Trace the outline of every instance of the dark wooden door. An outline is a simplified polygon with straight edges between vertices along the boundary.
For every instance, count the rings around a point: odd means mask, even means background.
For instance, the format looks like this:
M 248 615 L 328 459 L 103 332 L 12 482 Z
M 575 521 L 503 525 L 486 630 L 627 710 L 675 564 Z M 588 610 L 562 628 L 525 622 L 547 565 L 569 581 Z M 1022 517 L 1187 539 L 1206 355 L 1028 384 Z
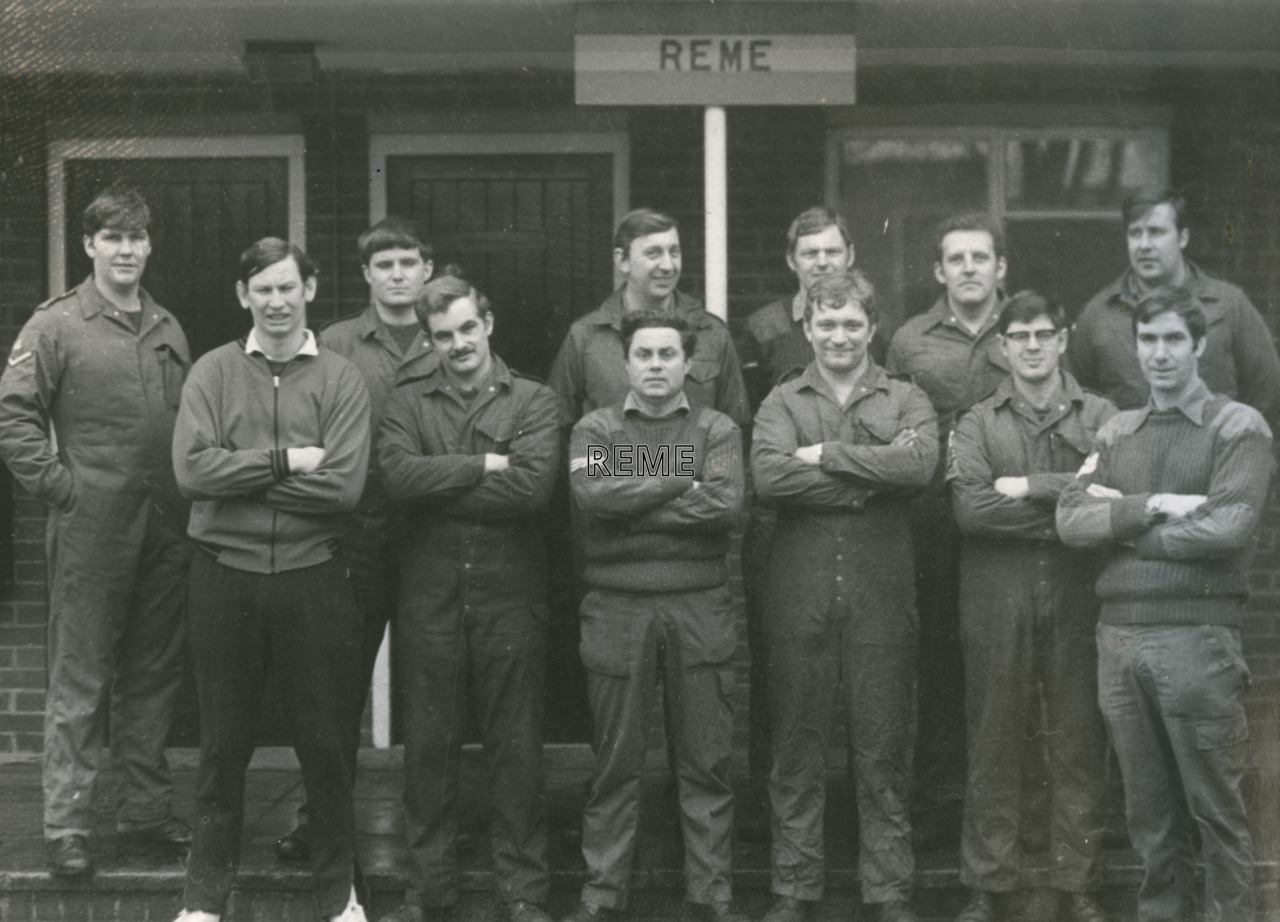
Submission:
M 142 285 L 180 320 L 191 346 L 194 357 L 246 333 L 252 322 L 235 297 L 235 284 L 239 253 L 265 235 L 288 237 L 287 163 L 284 158 L 207 158 L 203 159 L 75 160 L 66 163 L 66 285 L 75 286 L 92 271 L 82 243 L 81 213 L 95 195 L 115 180 L 139 188 L 152 210 L 152 248 Z
M 494 350 L 513 368 L 544 379 L 572 321 L 598 306 L 612 289 L 613 163 L 609 155 L 477 155 L 469 156 L 396 156 L 387 158 L 388 213 L 410 217 L 433 244 L 438 272 L 448 262 L 458 262 L 474 285 L 489 296 L 495 313 Z M 546 739 L 550 742 L 582 742 L 591 739 L 584 673 L 578 651 L 577 596 L 568 533 L 567 488 L 561 483 L 548 524 L 548 544 L 552 557 L 551 620 L 547 649 Z
M 263 235 L 288 236 L 287 163 L 284 158 L 71 160 L 65 163 L 66 245 L 66 287 L 77 285 L 93 271 L 84 251 L 81 216 L 88 203 L 113 181 L 139 188 L 151 210 L 152 249 L 142 286 L 179 320 L 189 340 L 193 360 L 213 348 L 244 335 L 253 323 L 236 298 L 235 290 L 239 253 Z M 170 745 L 198 746 L 199 724 L 194 675 L 187 666 L 169 740 Z M 263 745 L 286 745 L 290 740 L 280 708 L 268 689 L 259 724 L 258 742 Z

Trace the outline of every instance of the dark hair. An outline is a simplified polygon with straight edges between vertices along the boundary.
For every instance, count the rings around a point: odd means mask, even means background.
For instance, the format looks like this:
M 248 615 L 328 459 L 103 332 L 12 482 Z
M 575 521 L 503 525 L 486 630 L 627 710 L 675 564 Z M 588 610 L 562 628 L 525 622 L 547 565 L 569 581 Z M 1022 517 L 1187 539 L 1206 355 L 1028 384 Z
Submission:
M 274 237 L 264 237 L 242 252 L 239 261 L 239 282 L 246 284 L 255 275 L 275 264 L 289 258 L 293 259 L 304 282 L 319 275 L 317 267 L 301 248 L 280 238 Z
M 1041 317 L 1046 317 L 1057 331 L 1066 329 L 1068 325 L 1065 310 L 1059 304 L 1034 289 L 1024 289 L 1011 296 L 1002 309 L 997 320 L 997 330 L 1003 336 L 1013 322 L 1028 323 Z
M 685 359 L 691 359 L 696 349 L 697 341 L 697 333 L 683 317 L 673 313 L 658 311 L 632 311 L 623 316 L 621 323 L 621 333 L 624 355 L 629 356 L 630 348 L 635 334 L 638 330 L 651 328 L 676 330 L 679 334 Z
M 1121 207 L 1121 216 L 1126 229 L 1134 222 L 1145 217 L 1158 205 L 1167 204 L 1173 209 L 1175 229 L 1180 231 L 1184 227 L 1188 205 L 1186 197 L 1181 191 L 1171 188 L 1160 189 L 1149 187 L 1135 191 L 1126 197 Z
M 417 249 L 425 262 L 433 253 L 431 244 L 420 239 L 414 225 L 406 219 L 395 216 L 389 216 L 363 232 L 358 239 L 357 244 L 362 263 L 367 266 L 374 255 L 379 252 L 390 249 Z
M 115 183 L 100 192 L 85 209 L 82 216 L 82 229 L 85 236 L 94 236 L 100 229 L 109 228 L 129 231 L 146 230 L 151 218 L 149 207 L 138 189 Z
M 648 208 L 639 208 L 628 213 L 619 224 L 615 232 L 613 244 L 615 250 L 621 250 L 624 256 L 629 256 L 631 243 L 642 237 L 678 228 L 676 220 L 668 214 Z
M 493 314 L 490 300 L 462 276 L 460 268 L 454 264 L 448 264 L 441 274 L 427 283 L 420 298 L 415 307 L 416 312 L 423 326 L 427 328 L 427 317 L 431 314 L 445 313 L 456 300 L 469 297 L 475 302 L 480 318 Z
M 1162 287 L 1149 292 L 1138 301 L 1132 312 L 1132 325 L 1136 337 L 1138 325 L 1142 323 L 1149 323 L 1162 314 L 1171 312 L 1182 318 L 1193 340 L 1193 344 L 1197 345 L 1204 339 L 1207 329 L 1207 320 L 1198 300 L 1187 289 L 1179 287 Z
M 967 231 L 986 232 L 991 238 L 995 257 L 999 258 L 1005 255 L 1006 238 L 1003 223 L 990 213 L 974 211 L 952 216 L 941 222 L 935 230 L 935 246 L 938 260 L 941 261 L 943 254 L 943 243 L 946 236 L 954 232 Z
M 838 228 L 846 246 L 854 246 L 847 224 L 842 216 L 832 209 L 821 206 L 814 206 L 806 210 L 794 219 L 787 232 L 788 247 L 787 252 L 793 255 L 800 237 L 818 234 L 833 226 Z
M 850 303 L 856 304 L 864 311 L 870 324 L 874 326 L 878 323 L 878 312 L 874 287 L 864 274 L 856 269 L 851 269 L 845 274 L 823 276 L 808 290 L 804 310 L 804 320 L 811 323 L 814 312 L 820 307 L 828 309 L 839 309 Z

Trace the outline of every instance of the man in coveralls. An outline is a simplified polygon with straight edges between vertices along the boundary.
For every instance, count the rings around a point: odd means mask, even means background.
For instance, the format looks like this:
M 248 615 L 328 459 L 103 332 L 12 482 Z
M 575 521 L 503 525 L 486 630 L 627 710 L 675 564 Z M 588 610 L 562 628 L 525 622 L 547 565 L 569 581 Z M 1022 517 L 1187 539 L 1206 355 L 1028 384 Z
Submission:
M 363 232 L 357 243 L 370 293 L 370 305 L 358 315 L 332 323 L 321 331 L 321 344 L 352 362 L 361 372 L 370 396 L 370 433 L 377 433 L 383 410 L 398 373 L 416 373 L 435 361 L 414 308 L 432 271 L 431 246 L 418 238 L 415 228 L 403 218 L 389 217 Z M 393 615 L 398 576 L 395 564 L 400 522 L 387 499 L 378 468 L 375 442 L 372 448 L 364 494 L 343 535 L 343 550 L 364 628 L 360 660 L 361 714 L 379 649 Z M 275 854 L 283 861 L 307 861 L 309 856 L 306 831 L 306 802 L 299 809 L 295 828 L 275 842 Z
M 1019 888 L 1019 837 L 1025 758 L 1018 741 L 1042 732 L 1047 739 L 1050 787 L 1049 834 L 1050 886 L 1061 893 L 1073 922 L 1104 922 L 1105 916 L 1087 892 L 1092 886 L 1103 832 L 1099 809 L 1105 757 L 1105 732 L 1097 703 L 1095 631 L 1098 610 L 1092 591 L 1092 559 L 1060 544 L 1054 522 L 1055 503 L 1090 451 L 1098 428 L 1116 412 L 1108 401 L 1084 390 L 1058 366 L 1068 339 L 1064 309 L 1033 291 L 1022 291 L 1005 303 L 998 321 L 999 341 L 1012 373 L 994 392 L 962 415 L 952 435 L 948 472 L 957 521 L 962 532 L 960 615 L 965 666 L 969 764 L 961 848 L 961 882 L 974 892 L 956 922 L 991 922 L 998 914 L 997 895 Z
M 184 534 L 187 507 L 174 482 L 169 450 L 183 382 L 190 363 L 187 341 L 176 319 L 139 286 L 151 251 L 148 207 L 137 191 L 114 186 L 98 195 L 83 213 L 84 247 L 93 264 L 92 275 L 76 288 L 39 306 L 16 339 L 0 387 L 0 451 L 18 483 L 48 506 L 49 591 L 48 682 L 44 731 L 44 830 L 49 868 L 55 875 L 88 875 L 94 870 L 87 843 L 92 824 L 91 804 L 108 713 L 113 762 L 123 774 L 116 828 L 129 843 L 183 849 L 191 840 L 190 827 L 172 814 L 172 781 L 163 748 L 180 682 L 183 649 L 182 606 L 190 550 Z
M 1132 319 L 1134 305 L 1146 293 L 1166 285 L 1187 288 L 1199 301 L 1208 321 L 1205 352 L 1198 363 L 1199 373 L 1211 391 L 1255 407 L 1273 427 L 1280 423 L 1280 359 L 1266 321 L 1240 288 L 1203 270 L 1184 254 L 1191 235 L 1186 223 L 1188 203 L 1183 195 L 1173 190 L 1135 192 L 1123 203 L 1121 215 L 1126 232 L 1130 268 L 1094 296 L 1082 310 L 1073 330 L 1070 357 L 1072 368 L 1081 383 L 1104 394 L 1123 410 L 1144 407 L 1150 390 L 1136 355 Z
M 704 915 L 719 922 L 745 922 L 731 900 L 733 794 L 727 778 L 731 753 L 734 613 L 727 585 L 729 536 L 741 512 L 744 491 L 740 429 L 725 415 L 707 407 L 693 408 L 683 389 L 698 347 L 696 331 L 679 315 L 642 311 L 623 317 L 619 334 L 631 388 L 621 401 L 588 414 L 572 430 L 569 482 L 584 517 L 586 595 L 581 606 L 581 647 L 594 723 L 595 774 L 583 821 L 583 850 L 588 875 L 572 922 L 607 918 L 626 908 L 638 837 L 641 777 L 646 753 L 648 720 L 659 674 L 663 677 L 666 729 L 674 756 L 685 858 L 686 898 Z
M 798 290 L 792 295 L 767 304 L 750 315 L 740 351 L 752 412 L 788 371 L 804 369 L 813 360 L 813 350 L 805 334 L 803 321 L 808 291 L 820 278 L 845 273 L 854 263 L 854 246 L 844 218 L 829 208 L 813 206 L 796 217 L 788 228 L 786 262 L 798 280 Z M 766 648 L 764 644 L 763 583 L 769 545 L 776 519 L 771 508 L 753 502 L 743 540 L 743 574 L 751 664 L 750 670 L 748 763 L 753 815 L 767 824 L 767 808 L 756 811 L 754 807 L 767 807 L 767 780 L 770 761 L 767 704 Z
M 773 833 L 771 890 L 777 897 L 766 922 L 800 922 L 824 891 L 823 811 L 834 686 L 843 685 L 859 818 L 861 896 L 883 922 L 914 922 L 909 902 L 914 864 L 908 808 L 915 718 L 917 628 L 906 501 L 934 477 L 938 448 L 935 414 L 924 392 L 907 382 L 890 377 L 867 355 L 877 318 L 872 287 L 856 270 L 849 276 L 820 279 L 808 292 L 805 327 L 816 357 L 802 373 L 774 389 L 756 414 L 751 470 L 758 495 L 778 508 L 778 522 L 770 552 L 765 597 L 773 761 L 770 788 Z
M 1211 392 L 1197 372 L 1198 359 L 1207 351 L 1208 317 L 1197 298 L 1185 289 L 1158 289 L 1139 300 L 1132 314 L 1139 363 L 1151 392 L 1145 407 L 1118 413 L 1100 429 L 1095 448 L 1059 499 L 1057 525 L 1063 541 L 1072 547 L 1106 547 L 1110 556 L 1095 586 L 1101 605 L 1097 632 L 1099 701 L 1123 776 L 1129 837 L 1145 871 L 1138 895 L 1138 922 L 1201 919 L 1212 922 L 1254 919 L 1254 856 L 1242 786 L 1250 737 L 1242 698 L 1251 678 L 1242 654 L 1241 631 L 1254 533 L 1264 511 L 1273 464 L 1271 431 L 1257 409 Z M 1197 912 L 1194 836 L 1198 832 L 1204 867 L 1203 915 Z
M 945 289 L 931 309 L 908 320 L 892 337 L 885 364 L 891 374 L 905 374 L 928 395 L 937 413 L 940 440 L 945 445 L 957 414 L 993 392 L 1009 371 L 999 346 L 996 323 L 1003 300 L 1001 287 L 1007 271 L 1003 224 L 985 213 L 968 213 L 949 218 L 937 228 L 935 278 Z M 910 511 L 916 563 L 917 600 L 920 618 L 920 718 L 917 820 L 922 841 L 934 840 L 948 827 L 949 803 L 958 803 L 964 780 L 965 738 L 963 665 L 960 646 L 958 604 L 960 538 L 940 463 L 937 478 L 914 501 Z
M 493 856 L 497 889 L 511 922 L 550 922 L 543 908 L 549 887 L 542 765 L 547 560 L 541 519 L 553 491 L 560 454 L 555 398 L 549 387 L 510 370 L 488 347 L 495 320 L 487 298 L 462 279 L 446 275 L 428 284 L 419 311 L 440 360 L 427 369 L 406 370 L 389 399 L 379 436 L 379 456 L 389 497 L 407 506 L 400 555 L 399 627 L 395 649 L 405 733 L 405 809 L 412 882 L 404 904 L 383 922 L 412 922 L 441 917 L 457 900 L 457 782 L 469 700 L 477 717 L 489 767 Z
M 200 704 L 201 756 L 196 799 L 196 832 L 187 868 L 182 922 L 218 922 L 238 872 L 244 813 L 244 779 L 254 748 L 254 729 L 268 675 L 283 705 L 311 807 L 309 840 L 317 909 L 329 922 L 366 922 L 354 889 L 354 782 L 358 736 L 360 617 L 337 545 L 346 516 L 354 509 L 364 487 L 369 451 L 368 396 L 360 373 L 350 362 L 318 344 L 306 326 L 307 306 L 316 296 L 316 267 L 298 247 L 268 236 L 241 253 L 236 291 L 254 324 L 247 337 L 212 350 L 196 363 L 185 386 L 171 454 L 179 485 L 194 502 L 188 532 L 197 545 L 188 589 L 189 630 Z

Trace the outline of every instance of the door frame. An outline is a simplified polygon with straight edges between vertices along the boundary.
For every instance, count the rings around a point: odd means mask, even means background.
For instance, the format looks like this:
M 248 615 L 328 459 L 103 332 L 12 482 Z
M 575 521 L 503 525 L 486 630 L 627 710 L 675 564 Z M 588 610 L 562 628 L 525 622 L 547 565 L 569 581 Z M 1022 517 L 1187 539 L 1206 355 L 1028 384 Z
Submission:
M 49 227 L 48 256 L 48 297 L 56 296 L 66 291 L 66 237 L 65 164 L 67 160 L 281 158 L 287 161 L 287 215 L 290 241 L 305 250 L 306 238 L 305 165 L 305 140 L 300 134 L 274 135 L 180 136 L 126 136 L 69 138 L 50 141 L 47 184 Z
M 387 159 L 396 156 L 490 155 L 495 156 L 605 154 L 612 157 L 614 227 L 630 208 L 630 135 L 624 131 L 575 131 L 571 132 L 485 133 L 389 133 L 371 134 L 369 142 L 370 196 L 370 225 L 387 217 Z M 391 717 L 390 630 L 385 634 L 375 662 L 371 695 L 373 746 L 387 749 L 391 744 Z

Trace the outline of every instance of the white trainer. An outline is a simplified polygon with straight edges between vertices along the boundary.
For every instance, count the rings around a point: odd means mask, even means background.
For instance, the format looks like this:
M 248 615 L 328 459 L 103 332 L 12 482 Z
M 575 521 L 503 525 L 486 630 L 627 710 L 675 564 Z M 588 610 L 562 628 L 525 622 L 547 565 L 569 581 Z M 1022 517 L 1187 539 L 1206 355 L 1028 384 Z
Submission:
M 364 911 L 358 900 L 357 896 L 353 887 L 350 893 L 348 904 L 340 914 L 330 917 L 330 922 L 368 922 Z
M 188 910 L 184 909 L 174 922 L 220 922 L 220 916 L 209 912 Z

